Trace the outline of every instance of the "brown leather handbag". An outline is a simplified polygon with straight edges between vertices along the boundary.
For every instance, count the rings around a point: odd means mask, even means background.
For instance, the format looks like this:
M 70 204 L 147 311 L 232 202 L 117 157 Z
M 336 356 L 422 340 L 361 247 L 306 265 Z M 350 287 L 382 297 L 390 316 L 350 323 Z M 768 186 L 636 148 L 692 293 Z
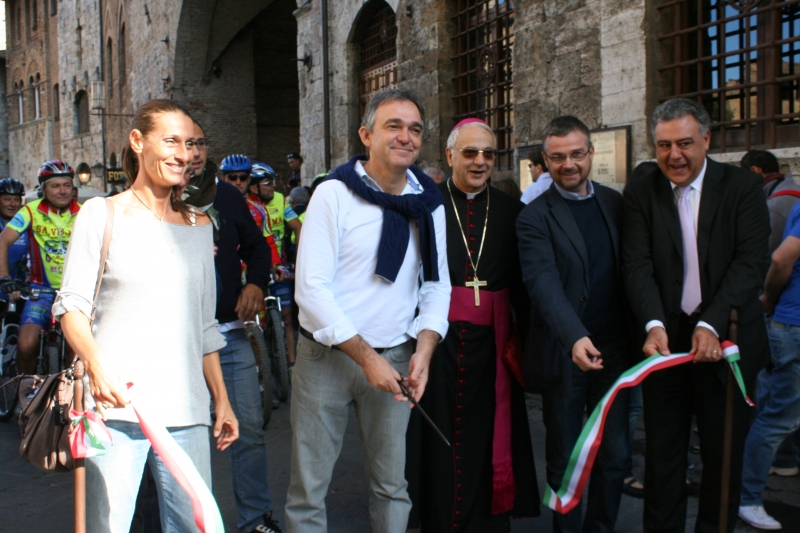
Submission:
M 21 458 L 45 471 L 66 472 L 71 471 L 74 466 L 68 438 L 71 424 L 69 412 L 74 400 L 76 374 L 82 376 L 82 369 L 76 373 L 76 363 L 72 367 L 61 372 L 45 376 L 29 375 L 21 376 L 18 396 L 22 411 L 19 420 L 22 438 L 19 450 Z M 113 203 L 106 198 L 108 215 L 104 233 L 99 267 L 90 322 L 93 322 L 99 291 L 110 243 L 114 211 Z M 82 397 L 77 403 L 82 406 Z
M 21 458 L 46 471 L 65 472 L 73 470 L 73 459 L 71 455 L 68 437 L 70 425 L 69 413 L 74 394 L 74 379 L 71 368 L 58 373 L 45 376 L 27 375 L 21 378 L 19 390 L 19 401 L 22 408 L 19 423 L 22 434 L 22 441 L 19 449 Z

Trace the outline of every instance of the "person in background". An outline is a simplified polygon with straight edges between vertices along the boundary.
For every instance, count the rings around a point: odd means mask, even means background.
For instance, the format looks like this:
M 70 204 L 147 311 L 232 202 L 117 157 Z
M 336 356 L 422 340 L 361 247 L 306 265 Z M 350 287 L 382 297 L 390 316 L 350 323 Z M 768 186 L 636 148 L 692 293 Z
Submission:
M 64 263 L 74 223 L 81 206 L 72 196 L 74 169 L 64 161 L 54 160 L 43 164 L 38 173 L 38 180 L 44 197 L 23 206 L 7 224 L 0 235 L 0 289 L 8 295 L 19 290 L 18 282 L 10 276 L 8 254 L 12 245 L 23 233 L 27 233 L 30 265 L 30 281 L 33 288 L 45 289 L 38 300 L 30 300 L 26 302 L 20 321 L 17 362 L 21 373 L 32 373 L 36 371 L 41 329 L 50 321 L 54 295 L 61 287 Z M 71 363 L 71 354 L 66 359 Z
M 298 153 L 293 153 L 287 154 L 287 162 L 291 171 L 285 189 L 287 196 L 296 187 L 300 187 L 302 183 L 301 176 L 301 169 L 303 162 L 302 156 Z
M 549 189 L 553 182 L 551 175 L 548 171 L 548 167 L 543 157 L 543 146 L 534 146 L 530 153 L 528 166 L 533 182 L 525 190 L 522 194 L 521 200 L 524 204 L 528 204 Z
M 234 412 L 239 422 L 239 439 L 231 445 L 231 470 L 235 503 L 239 513 L 238 530 L 243 533 L 283 533 L 272 515 L 271 494 L 268 478 L 267 437 L 263 428 L 263 415 L 256 363 L 251 345 L 245 332 L 245 321 L 253 320 L 256 313 L 262 309 L 269 279 L 269 273 L 277 255 L 269 233 L 265 233 L 266 213 L 259 201 L 256 192 L 261 182 L 269 177 L 257 162 L 252 165 L 249 192 L 246 203 L 238 189 L 224 182 L 215 183 L 213 171 L 206 172 L 208 151 L 202 147 L 205 135 L 200 125 L 194 122 L 195 142 L 193 153 L 193 174 L 188 187 L 191 192 L 186 201 L 190 204 L 207 205 L 211 201 L 219 219 L 218 237 L 215 242 L 217 249 L 214 260 L 218 279 L 216 317 L 219 322 L 219 330 L 228 344 L 220 351 L 220 361 L 226 388 Z M 242 286 L 242 262 L 247 265 L 245 286 Z M 251 216 L 255 208 L 260 219 Z
M 785 225 L 788 217 L 800 196 L 800 188 L 791 177 L 787 177 L 780 173 L 780 165 L 777 158 L 770 151 L 760 150 L 750 150 L 743 157 L 740 163 L 741 167 L 760 175 L 763 179 L 764 185 L 763 189 L 770 215 L 770 226 L 771 230 L 769 244 L 769 254 L 773 253 L 783 241 Z
M 286 260 L 286 250 L 283 245 L 288 242 L 287 229 L 299 236 L 301 231 L 301 223 L 298 216 L 286 201 L 284 195 L 276 191 L 276 179 L 263 181 L 260 185 L 259 190 L 260 199 L 264 202 L 268 217 L 269 229 L 275 240 L 278 253 L 284 265 L 290 266 Z M 285 331 L 287 346 L 287 363 L 290 365 L 294 363 L 296 350 L 296 339 L 293 327 L 288 327 L 292 322 L 293 294 L 294 289 L 291 277 L 287 279 L 275 282 L 270 288 L 271 294 L 280 299 L 283 321 L 286 326 Z
M 437 168 L 433 167 L 427 167 L 423 172 L 431 178 L 435 183 L 439 184 L 444 182 L 446 178 L 444 172 Z
M 247 156 L 240 154 L 231 154 L 223 159 L 219 167 L 223 180 L 233 185 L 240 191 L 243 196 L 247 196 L 248 192 L 248 188 L 250 181 L 250 172 L 252 168 L 252 162 Z
M 492 186 L 503 192 L 516 200 L 520 201 L 521 196 L 521 192 L 518 185 L 516 181 L 512 179 L 502 179 L 497 181 L 492 182 Z
M 764 180 L 764 192 L 767 198 L 767 204 L 770 214 L 770 229 L 769 254 L 773 254 L 783 241 L 787 218 L 800 198 L 800 188 L 790 176 L 785 176 L 779 172 L 780 166 L 778 159 L 771 152 L 762 150 L 750 150 L 741 160 L 741 166 L 763 176 Z M 775 455 L 775 459 L 769 473 L 789 477 L 800 474 L 800 428 L 781 443 Z M 760 407 L 766 401 L 766 397 L 762 400 L 762 393 L 766 394 L 768 387 L 769 369 L 764 369 L 758 375 L 758 396 L 756 404 Z
M 20 181 L 10 178 L 0 180 L 0 232 L 4 229 L 21 208 L 25 190 L 24 186 Z M 24 232 L 8 249 L 8 262 L 7 266 L 10 279 L 24 284 L 28 279 L 28 233 Z M 8 300 L 10 296 L 0 290 L 0 299 Z M 22 311 L 21 307 L 17 310 Z

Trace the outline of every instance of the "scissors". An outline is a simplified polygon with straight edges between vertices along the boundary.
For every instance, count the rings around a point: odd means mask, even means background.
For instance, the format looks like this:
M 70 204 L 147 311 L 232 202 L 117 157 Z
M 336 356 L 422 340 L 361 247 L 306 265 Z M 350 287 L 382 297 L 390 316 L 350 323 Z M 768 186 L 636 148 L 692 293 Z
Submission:
M 420 413 L 431 426 L 448 447 L 452 447 L 450 443 L 429 416 L 419 404 L 404 384 L 401 379 L 398 383 L 404 396 L 411 402 L 414 407 L 418 409 Z

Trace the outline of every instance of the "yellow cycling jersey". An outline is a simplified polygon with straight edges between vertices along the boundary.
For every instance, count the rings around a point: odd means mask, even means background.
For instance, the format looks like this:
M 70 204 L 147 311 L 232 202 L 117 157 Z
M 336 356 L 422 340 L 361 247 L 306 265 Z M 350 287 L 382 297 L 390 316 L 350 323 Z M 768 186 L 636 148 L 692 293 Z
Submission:
M 39 199 L 23 206 L 6 226 L 21 234 L 27 232 L 28 240 L 31 283 L 54 289 L 59 289 L 61 284 L 65 257 L 74 222 L 80 208 L 80 204 L 74 200 L 60 212 L 44 199 Z

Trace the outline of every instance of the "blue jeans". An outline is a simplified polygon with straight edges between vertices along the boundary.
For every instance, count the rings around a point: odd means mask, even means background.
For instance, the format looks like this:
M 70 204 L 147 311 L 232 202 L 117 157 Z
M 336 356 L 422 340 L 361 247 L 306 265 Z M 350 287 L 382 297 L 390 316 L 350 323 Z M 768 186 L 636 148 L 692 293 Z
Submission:
M 766 484 L 770 467 L 777 449 L 783 440 L 800 426 L 800 327 L 772 321 L 768 330 L 772 363 L 772 372 L 759 379 L 758 412 L 746 439 L 742 477 L 741 506 L 763 505 L 762 494 Z
M 86 459 L 86 508 L 88 533 L 129 533 L 145 462 L 151 466 L 157 488 L 162 529 L 164 533 L 182 533 L 199 531 L 194 522 L 190 498 L 168 471 L 162 461 L 151 449 L 138 424 L 121 421 L 107 421 L 107 425 L 113 440 L 113 445 L 106 455 Z M 206 484 L 211 488 L 211 475 L 209 430 L 207 426 L 199 425 L 168 429 L 177 443 L 190 457 Z
M 351 404 L 355 406 L 364 453 L 364 460 L 370 487 L 369 509 L 372 531 L 384 533 L 404 533 L 411 508 L 405 476 L 406 433 L 410 412 L 408 403 L 395 401 L 393 395 L 373 388 L 356 362 L 342 351 L 321 345 L 300 335 L 294 372 L 291 408 L 292 440 L 291 478 L 287 498 L 285 517 L 288 533 L 323 533 L 327 531 L 325 499 L 334 466 L 340 452 Z M 410 342 L 385 351 L 381 354 L 402 375 L 407 375 L 412 350 Z
M 613 354 L 609 347 L 597 347 L 604 355 L 604 370 L 584 372 L 575 364 L 571 363 L 571 377 L 566 377 L 562 385 L 543 391 L 543 416 L 546 429 L 546 472 L 548 484 L 556 490 L 560 485 L 567 467 L 570 455 L 583 427 L 585 411 L 591 412 L 625 369 L 623 354 Z M 587 505 L 585 517 L 582 522 L 582 503 L 566 514 L 553 513 L 553 532 L 558 533 L 613 533 L 618 513 L 627 464 L 630 455 L 628 443 L 629 433 L 629 392 L 626 388 L 618 394 L 608 414 L 600 447 L 593 466 L 587 493 L 582 496 Z
M 226 347 L 220 350 L 220 359 L 224 380 L 231 405 L 239 423 L 240 437 L 231 446 L 231 463 L 234 494 L 239 516 L 237 526 L 240 531 L 250 531 L 262 522 L 263 515 L 271 511 L 271 500 L 268 479 L 267 448 L 263 425 L 263 415 L 256 363 L 251 345 L 243 329 L 235 329 L 222 333 L 227 342 Z

